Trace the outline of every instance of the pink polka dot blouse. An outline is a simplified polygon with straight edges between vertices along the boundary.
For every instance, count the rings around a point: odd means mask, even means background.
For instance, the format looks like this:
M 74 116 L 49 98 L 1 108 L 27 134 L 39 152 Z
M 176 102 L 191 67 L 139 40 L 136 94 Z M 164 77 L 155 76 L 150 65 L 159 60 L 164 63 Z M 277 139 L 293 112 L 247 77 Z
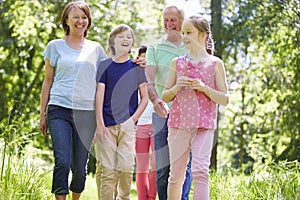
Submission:
M 188 87 L 184 87 L 183 89 L 178 92 L 172 104 L 170 109 L 170 113 L 168 122 L 168 126 L 172 128 L 193 128 L 212 129 L 216 129 L 217 109 L 217 104 L 202 92 L 197 91 L 192 89 Z M 198 78 L 207 85 L 212 88 L 216 89 L 215 79 L 215 75 L 216 61 L 210 60 L 206 62 L 200 62 L 195 64 L 186 59 L 186 55 L 178 57 L 176 66 L 177 78 L 180 76 L 187 76 L 191 78 Z

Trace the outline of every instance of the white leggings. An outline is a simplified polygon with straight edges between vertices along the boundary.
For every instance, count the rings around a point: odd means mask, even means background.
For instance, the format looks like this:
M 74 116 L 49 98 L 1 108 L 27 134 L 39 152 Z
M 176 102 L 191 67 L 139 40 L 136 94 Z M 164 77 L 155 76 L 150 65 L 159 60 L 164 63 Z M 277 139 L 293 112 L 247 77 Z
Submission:
M 169 146 L 170 156 L 170 174 L 168 188 L 168 200 L 180 200 L 181 198 L 182 187 L 185 177 L 185 173 L 187 164 L 189 160 L 190 150 L 192 151 L 192 173 L 194 182 L 193 199 L 196 200 L 209 200 L 209 169 L 211 153 L 213 145 L 214 131 L 213 129 L 195 129 L 197 128 L 189 129 L 181 129 L 169 128 L 168 142 Z

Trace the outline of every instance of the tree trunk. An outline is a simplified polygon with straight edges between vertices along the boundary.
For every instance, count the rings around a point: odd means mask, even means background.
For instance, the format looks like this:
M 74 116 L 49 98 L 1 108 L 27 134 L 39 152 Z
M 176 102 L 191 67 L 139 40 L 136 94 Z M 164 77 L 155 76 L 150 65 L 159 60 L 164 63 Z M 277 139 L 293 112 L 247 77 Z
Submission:
M 222 18 L 221 20 L 222 15 L 221 0 L 211 0 L 211 17 L 212 19 L 211 24 L 211 28 L 215 45 L 215 55 L 221 58 L 221 56 L 223 49 L 221 41 L 222 39 L 221 35 L 222 31 Z M 219 131 L 218 126 L 215 132 L 215 135 L 213 144 L 214 144 L 211 157 L 211 164 L 210 168 L 217 170 L 217 157 L 218 137 L 218 133 Z M 218 111 L 218 121 L 219 123 L 220 114 Z
M 214 51 L 215 56 L 222 58 L 221 57 L 222 53 L 224 48 L 223 49 L 222 40 L 223 40 L 222 33 L 223 26 L 222 25 L 222 13 L 221 0 L 211 0 L 211 29 L 213 37 L 213 39 L 215 43 L 215 53 Z
M 246 122 L 242 121 L 240 129 L 241 129 L 240 134 L 239 152 L 239 165 L 240 173 L 243 173 L 244 169 L 243 171 L 244 155 L 244 137 L 245 133 L 244 124 Z M 243 116 L 246 116 L 245 109 L 246 109 L 245 106 L 246 108 L 245 99 L 245 86 L 243 83 L 241 91 L 242 101 L 242 110 Z

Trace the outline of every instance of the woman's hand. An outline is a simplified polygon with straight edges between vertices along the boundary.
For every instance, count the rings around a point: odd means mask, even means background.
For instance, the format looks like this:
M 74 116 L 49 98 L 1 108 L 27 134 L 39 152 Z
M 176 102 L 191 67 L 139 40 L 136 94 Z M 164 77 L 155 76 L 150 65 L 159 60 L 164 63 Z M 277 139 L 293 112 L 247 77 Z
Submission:
M 46 114 L 41 114 L 39 124 L 39 128 L 41 131 L 43 135 L 47 135 L 48 124 L 47 123 Z

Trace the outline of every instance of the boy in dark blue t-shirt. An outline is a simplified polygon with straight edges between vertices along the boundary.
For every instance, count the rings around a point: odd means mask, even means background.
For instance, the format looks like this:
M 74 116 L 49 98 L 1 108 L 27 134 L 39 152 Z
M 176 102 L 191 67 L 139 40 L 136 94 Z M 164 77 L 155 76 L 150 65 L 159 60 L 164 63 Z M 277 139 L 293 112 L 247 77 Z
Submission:
M 111 58 L 106 59 L 101 62 L 97 76 L 98 80 L 96 96 L 96 114 L 97 124 L 96 133 L 98 140 L 96 144 L 97 154 L 99 158 L 102 169 L 100 195 L 100 199 L 113 199 L 113 189 L 118 183 L 117 199 L 129 199 L 135 162 L 135 125 L 138 119 L 146 107 L 148 102 L 147 85 L 147 79 L 145 73 L 145 69 L 134 63 L 129 57 L 130 52 L 134 42 L 134 37 L 133 30 L 128 26 L 122 24 L 111 31 L 109 39 L 109 47 L 112 54 Z M 138 101 L 138 90 L 140 95 L 140 101 Z

